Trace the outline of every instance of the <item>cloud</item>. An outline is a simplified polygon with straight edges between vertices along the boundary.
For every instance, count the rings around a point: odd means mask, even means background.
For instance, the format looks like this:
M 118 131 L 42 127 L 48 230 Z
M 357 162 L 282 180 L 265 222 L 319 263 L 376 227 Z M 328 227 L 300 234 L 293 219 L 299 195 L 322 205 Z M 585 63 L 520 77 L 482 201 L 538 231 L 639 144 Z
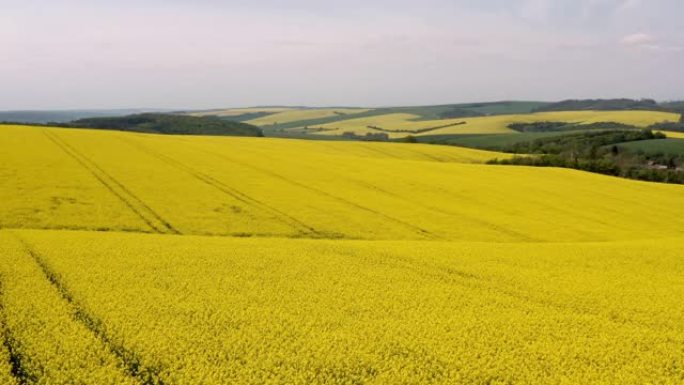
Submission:
M 539 22 L 546 21 L 550 16 L 553 6 L 552 2 L 547 0 L 525 0 L 522 5 L 520 9 L 521 16 L 525 19 Z
M 642 3 L 641 0 L 624 0 L 620 2 L 618 6 L 618 10 L 623 11 L 632 10 L 639 7 Z
M 657 41 L 655 37 L 649 34 L 639 32 L 641 33 L 636 33 L 625 36 L 621 39 L 621 44 L 628 46 L 638 47 L 651 46 L 657 46 Z
M 675 53 L 684 51 L 684 46 L 670 44 L 660 41 L 652 35 L 645 33 L 635 33 L 623 37 L 620 43 L 624 46 L 640 49 L 663 52 L 671 52 Z
M 135 104 L 176 108 L 261 104 L 363 105 L 418 104 L 509 98 L 549 99 L 603 95 L 605 91 L 663 98 L 681 98 L 684 84 L 679 68 L 684 56 L 684 42 L 678 22 L 684 12 L 683 0 L 658 0 L 651 2 L 643 0 L 383 0 L 335 2 L 308 0 L 227 1 L 223 0 L 90 0 L 0 0 L 0 85 L 0 109 L 42 108 L 125 107 Z M 622 82 L 627 76 L 635 81 Z

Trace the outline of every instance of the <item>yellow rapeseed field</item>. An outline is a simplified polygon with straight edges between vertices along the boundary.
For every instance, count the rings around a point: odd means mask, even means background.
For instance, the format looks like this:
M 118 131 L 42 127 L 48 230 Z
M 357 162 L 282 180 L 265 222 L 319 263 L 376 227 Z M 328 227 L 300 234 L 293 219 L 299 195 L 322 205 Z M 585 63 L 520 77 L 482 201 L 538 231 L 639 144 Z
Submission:
M 539 244 L 529 243 L 464 243 L 421 241 L 359 241 L 260 239 L 109 233 L 41 231 L 12 231 L 2 239 L 14 245 L 10 256 L 12 285 L 24 289 L 6 293 L 5 300 L 18 304 L 6 313 L 9 318 L 37 367 L 61 364 L 59 372 L 41 372 L 47 383 L 62 383 L 60 377 L 85 380 L 99 376 L 125 383 L 116 376 L 140 377 L 128 370 L 133 364 L 154 383 L 175 384 L 339 384 L 362 383 L 519 384 L 560 383 L 679 384 L 684 374 L 684 321 L 681 238 L 659 241 Z M 93 335 L 100 341 L 78 342 L 89 328 L 79 314 L 95 322 Z M 25 307 L 32 309 L 31 323 L 18 324 Z M 61 327 L 32 330 L 32 324 L 57 324 Z M 6 237 L 18 237 L 26 244 L 22 254 L 17 242 Z M 71 320 L 62 307 L 75 307 Z M 110 351 L 98 350 L 104 340 Z M 84 354 L 92 354 L 92 359 L 78 360 Z M 61 356 L 53 351 L 68 348 Z
M 0 173 L 8 176 L 0 187 L 0 226 L 7 228 L 36 228 L 135 231 L 177 234 L 366 239 L 430 239 L 480 241 L 592 241 L 679 236 L 684 217 L 670 208 L 684 205 L 684 186 L 656 184 L 613 178 L 564 169 L 530 169 L 522 167 L 472 164 L 507 155 L 453 147 L 384 143 L 324 142 L 254 138 L 180 137 L 105 131 L 4 127 L 0 131 L 0 139 L 9 150 L 0 153 Z
M 310 127 L 316 134 L 331 135 L 340 135 L 346 132 L 352 132 L 358 135 L 383 132 L 388 134 L 392 138 L 403 137 L 409 135 L 418 135 L 421 133 L 415 131 L 446 126 L 450 126 L 464 122 L 466 118 L 431 120 L 421 120 L 419 115 L 407 113 L 391 113 L 387 114 L 356 118 L 352 118 L 336 122 L 319 125 L 315 125 Z M 505 127 L 495 127 L 490 130 L 489 128 L 472 131 L 464 125 L 456 125 L 454 129 L 458 130 L 461 133 L 507 133 L 512 131 Z M 427 131 L 430 132 L 445 130 L 446 128 Z
M 684 139 L 684 132 L 670 131 L 659 131 L 661 132 L 667 136 L 669 138 L 671 138 Z
M 6 330 L 11 330 L 11 342 L 14 354 L 20 357 L 20 363 L 29 380 L 46 384 L 72 384 L 77 383 L 100 384 L 136 384 L 135 380 L 122 371 L 122 365 L 110 351 L 110 347 L 83 322 L 85 317 L 55 289 L 24 245 L 13 234 L 0 230 L 0 281 L 2 285 L 1 301 Z
M 434 120 L 420 120 L 418 115 L 402 113 L 397 113 L 352 119 L 316 126 L 311 128 L 323 128 L 315 134 L 332 135 L 340 135 L 346 132 L 353 132 L 357 134 L 387 132 L 390 137 L 395 138 L 411 135 L 480 134 L 515 133 L 507 126 L 512 123 L 518 122 L 557 121 L 577 123 L 616 122 L 644 127 L 654 123 L 666 121 L 678 121 L 679 114 L 654 111 L 562 111 L 560 112 L 544 112 L 529 114 L 501 115 Z M 369 128 L 375 126 L 390 132 Z M 410 132 L 429 129 L 436 128 L 431 130 L 420 132 Z
M 485 161 L 505 154 L 446 146 L 256 138 L 170 136 L 106 131 L 0 125 L 0 384 L 649 384 L 681 384 L 684 380 L 684 253 L 684 186 L 641 182 L 564 169 L 485 165 Z

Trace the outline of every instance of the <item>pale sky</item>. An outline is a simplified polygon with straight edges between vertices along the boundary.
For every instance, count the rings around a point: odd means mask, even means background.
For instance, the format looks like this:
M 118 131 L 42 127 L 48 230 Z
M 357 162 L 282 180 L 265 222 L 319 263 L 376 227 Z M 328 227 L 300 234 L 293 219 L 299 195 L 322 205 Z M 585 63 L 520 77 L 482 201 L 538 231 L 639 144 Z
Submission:
M 684 99 L 684 0 L 363 0 L 328 1 L 316 0 L 266 1 L 175 0 L 0 0 L 0 109 L 126 108 L 133 107 L 186 108 L 209 108 L 259 105 L 364 106 L 436 104 L 501 100 L 548 100 L 607 97 L 654 98 L 661 100 Z

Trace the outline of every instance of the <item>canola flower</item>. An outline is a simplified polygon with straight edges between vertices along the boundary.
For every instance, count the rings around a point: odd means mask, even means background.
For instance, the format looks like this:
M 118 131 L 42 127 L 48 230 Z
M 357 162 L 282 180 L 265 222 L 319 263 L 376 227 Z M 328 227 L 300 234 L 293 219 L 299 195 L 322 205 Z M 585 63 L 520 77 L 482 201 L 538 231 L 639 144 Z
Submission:
M 681 240 L 594 243 L 532 244 L 459 243 L 426 241 L 356 241 L 273 239 L 268 240 L 165 235 L 47 231 L 16 231 L 43 260 L 83 311 L 105 324 L 110 343 L 124 347 L 147 368 L 153 368 L 161 382 L 171 384 L 258 384 L 439 383 L 448 384 L 511 383 L 520 384 L 607 383 L 612 384 L 681 383 L 684 338 Z M 19 303 L 48 297 L 46 293 L 8 296 Z M 60 375 L 77 377 L 88 374 L 66 366 Z M 19 264 L 26 270 L 39 269 L 28 257 Z M 66 318 L 55 319 L 62 327 L 79 323 Z
M 0 383 L 10 385 L 18 385 L 17 377 L 13 373 L 14 369 L 13 364 L 16 360 L 14 353 L 12 344 L 14 339 L 7 328 L 5 315 L 4 314 L 4 307 L 1 301 L 0 303 L 0 379 Z M 3 299 L 0 296 L 0 301 Z M 1 290 L 0 295 L 2 295 Z
M 426 384 L 681 384 L 684 377 L 684 279 L 682 254 L 684 187 L 625 180 L 571 170 L 488 166 L 481 163 L 504 154 L 451 147 L 392 143 L 352 143 L 246 138 L 185 137 L 0 125 L 0 384 Z
M 42 272 L 40 267 L 22 245 L 8 232 L 0 231 L 0 279 L 2 283 L 2 315 L 4 319 L 5 337 L 5 348 L 11 348 L 14 362 L 14 377 L 19 383 L 55 385 L 80 383 L 95 384 L 135 384 L 110 349 L 82 322 L 77 321 L 81 316 L 70 302 L 64 299 Z M 5 368 L 9 361 L 2 361 Z
M 346 143 L 250 138 L 182 137 L 97 131 L 1 126 L 0 142 L 7 151 L 0 152 L 0 173 L 7 176 L 0 187 L 0 226 L 6 228 L 38 228 L 127 231 L 203 235 L 354 239 L 417 239 L 476 241 L 594 241 L 680 236 L 684 218 L 674 207 L 684 206 L 684 187 L 632 181 L 562 169 L 488 166 L 480 163 L 503 154 L 454 147 L 388 143 Z

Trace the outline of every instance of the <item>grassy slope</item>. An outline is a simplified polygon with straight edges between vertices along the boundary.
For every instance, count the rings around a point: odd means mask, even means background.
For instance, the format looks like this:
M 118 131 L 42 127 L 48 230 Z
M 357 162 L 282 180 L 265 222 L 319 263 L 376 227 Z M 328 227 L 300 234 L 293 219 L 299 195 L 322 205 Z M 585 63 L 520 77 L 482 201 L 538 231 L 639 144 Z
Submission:
M 514 114 L 528 113 L 537 108 L 546 104 L 545 102 L 523 101 L 518 101 L 514 102 L 506 102 L 484 103 L 475 103 L 460 105 L 458 107 L 478 112 L 487 115 Z
M 566 135 L 581 132 L 583 130 L 573 130 L 569 131 L 543 132 L 508 133 L 506 134 L 483 134 L 461 135 L 457 134 L 445 135 L 424 135 L 417 137 L 418 142 L 446 144 L 473 148 L 492 149 L 499 149 L 513 144 L 531 141 L 536 139 L 553 137 Z
M 401 113 L 410 114 L 419 116 L 418 120 L 429 120 L 442 119 L 442 114 L 456 109 L 460 111 L 471 111 L 476 115 L 490 115 L 509 114 L 528 113 L 545 103 L 539 102 L 511 101 L 497 102 L 475 103 L 422 106 L 392 107 L 377 109 L 378 114 Z
M 620 146 L 634 151 L 642 151 L 646 153 L 656 154 L 657 153 L 669 154 L 684 155 L 684 139 L 658 139 L 634 142 L 621 144 Z
M 297 122 L 307 120 L 334 117 L 344 117 L 345 115 L 361 113 L 369 111 L 369 109 L 339 108 L 322 108 L 318 109 L 302 109 L 279 112 L 255 119 L 245 121 L 248 123 L 259 126 L 273 125 L 275 124 Z
M 191 111 L 186 113 L 187 115 L 196 116 L 234 116 L 243 115 L 243 114 L 260 112 L 275 113 L 286 111 L 294 109 L 289 107 L 251 107 L 247 108 L 218 109 L 195 111 Z

